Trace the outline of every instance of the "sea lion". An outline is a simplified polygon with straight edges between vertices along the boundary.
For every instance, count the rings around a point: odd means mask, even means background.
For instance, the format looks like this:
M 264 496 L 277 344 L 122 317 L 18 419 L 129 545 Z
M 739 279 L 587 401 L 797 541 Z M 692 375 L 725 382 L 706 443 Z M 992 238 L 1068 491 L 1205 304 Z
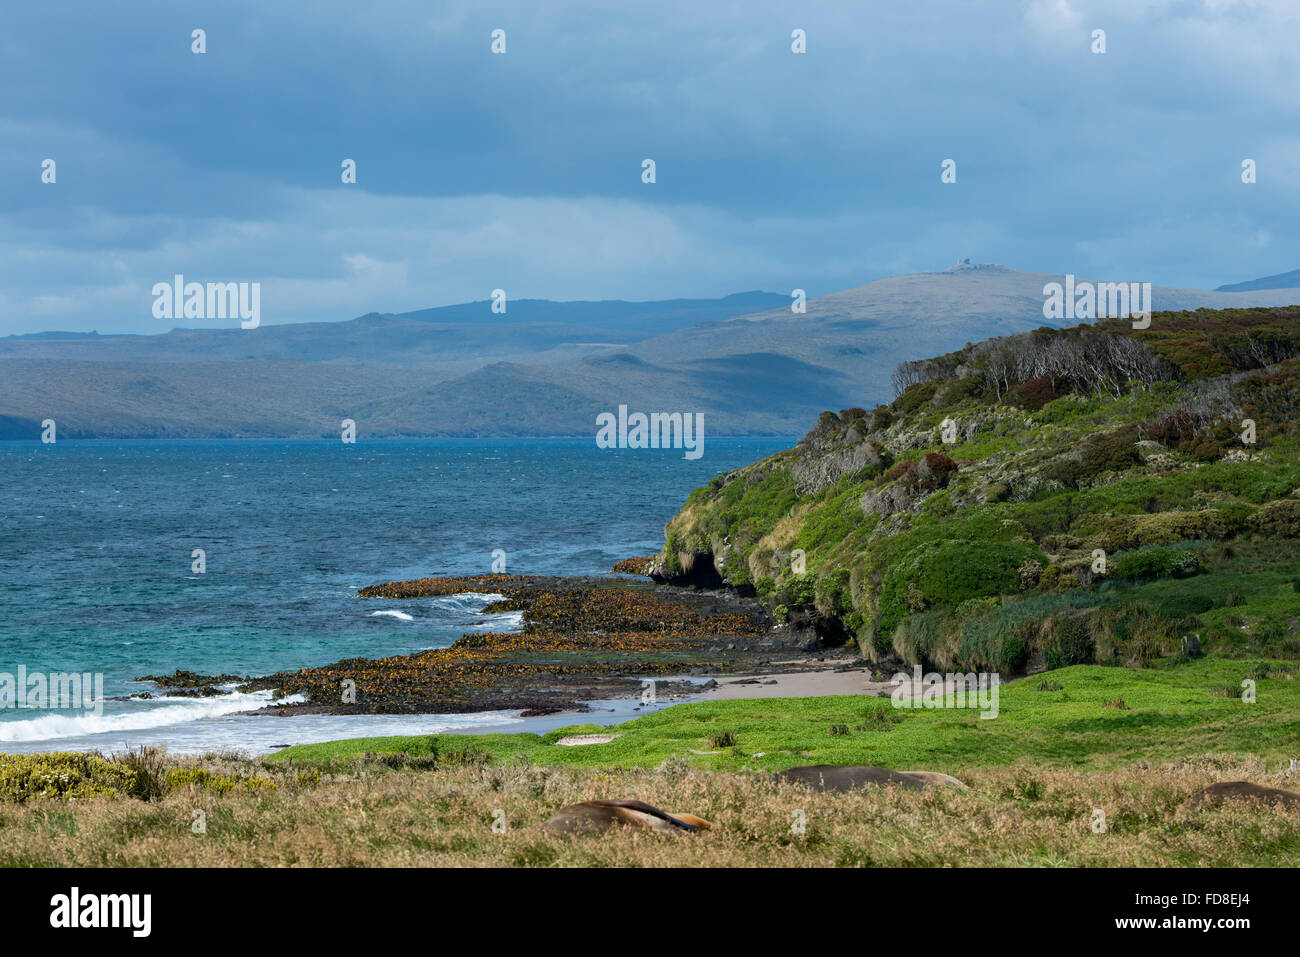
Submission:
M 709 822 L 690 814 L 673 815 L 644 802 L 633 800 L 595 800 L 564 806 L 542 825 L 544 830 L 555 834 L 602 833 L 617 825 L 628 825 L 667 834 L 693 833 L 711 826 Z
M 1228 799 L 1242 799 L 1253 800 L 1271 804 L 1280 804 L 1287 809 L 1300 808 L 1300 794 L 1276 788 L 1266 787 L 1243 781 L 1233 781 L 1213 784 L 1195 793 L 1184 802 L 1184 808 L 1198 808 L 1206 805 L 1216 806 Z
M 777 773 L 774 777 L 780 781 L 805 785 L 819 791 L 846 791 L 872 784 L 882 785 L 896 785 L 915 790 L 922 790 L 927 784 L 919 778 L 887 769 L 871 766 L 814 765 L 793 767 Z

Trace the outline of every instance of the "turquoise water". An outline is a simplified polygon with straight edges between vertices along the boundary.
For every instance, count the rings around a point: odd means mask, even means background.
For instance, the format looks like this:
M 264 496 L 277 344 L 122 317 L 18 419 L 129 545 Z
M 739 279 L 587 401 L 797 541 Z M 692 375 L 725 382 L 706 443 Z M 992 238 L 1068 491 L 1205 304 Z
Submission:
M 517 617 L 480 615 L 488 596 L 359 602 L 357 588 L 390 579 L 488 573 L 499 548 L 510 573 L 602 575 L 620 558 L 659 550 L 663 527 L 693 488 L 724 472 L 791 445 L 790 440 L 708 439 L 702 459 L 687 461 L 680 450 L 600 450 L 589 440 L 411 440 L 346 444 L 336 441 L 60 441 L 54 445 L 0 441 L 0 674 L 67 672 L 102 673 L 106 697 L 150 689 L 132 678 L 177 670 L 250 674 L 447 646 L 467 630 L 514 628 Z M 513 720 L 504 715 L 283 719 L 237 715 L 263 700 L 232 695 L 223 698 L 106 702 L 102 712 L 0 708 L 0 750 L 38 750 L 164 743 L 178 751 L 214 747 L 264 749 L 270 744 L 362 733 L 408 733 Z M 206 552 L 206 572 L 193 572 L 194 549 Z

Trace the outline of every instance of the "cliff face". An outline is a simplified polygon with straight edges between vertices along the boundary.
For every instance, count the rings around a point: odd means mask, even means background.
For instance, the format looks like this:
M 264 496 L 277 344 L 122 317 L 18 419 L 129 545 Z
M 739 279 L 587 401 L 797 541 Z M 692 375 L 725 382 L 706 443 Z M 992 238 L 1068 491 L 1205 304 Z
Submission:
M 906 363 L 894 375 L 902 393 L 888 406 L 827 412 L 796 447 L 725 475 L 696 490 L 666 528 L 665 547 L 650 565 L 655 578 L 679 583 L 726 584 L 756 593 L 776 618 L 809 621 L 828 640 L 856 641 L 867 657 L 1009 673 L 1083 662 L 1142 664 L 1203 647 L 1300 657 L 1300 558 L 1294 554 L 1300 519 L 1300 307 L 1155 314 L 1145 331 L 1116 320 L 1068 330 L 1045 329 L 983 342 L 935 359 Z

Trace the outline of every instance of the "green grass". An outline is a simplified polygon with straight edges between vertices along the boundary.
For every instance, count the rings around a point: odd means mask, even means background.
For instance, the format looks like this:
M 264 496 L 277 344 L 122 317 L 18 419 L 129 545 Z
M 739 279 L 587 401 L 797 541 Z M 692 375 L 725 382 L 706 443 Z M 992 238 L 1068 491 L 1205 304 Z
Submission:
M 1215 695 L 1225 686 L 1236 687 L 1262 660 L 1213 657 L 1149 670 L 1077 665 L 1013 682 L 1000 688 L 999 717 L 982 720 L 974 710 L 896 710 L 887 697 L 852 696 L 714 701 L 679 705 L 609 728 L 582 724 L 544 734 L 440 735 L 354 739 L 288 748 L 267 759 L 271 761 L 327 762 L 369 752 L 420 754 L 473 748 L 502 761 L 524 759 L 538 765 L 656 767 L 672 756 L 711 769 L 759 768 L 771 771 L 802 764 L 870 764 L 898 769 L 941 768 L 951 773 L 962 768 L 1020 763 L 1091 769 L 1111 768 L 1141 760 L 1171 760 L 1190 754 L 1244 751 L 1271 761 L 1294 758 L 1300 736 L 1300 682 L 1282 675 L 1257 680 L 1257 701 L 1253 705 Z M 607 744 L 565 747 L 554 742 L 568 734 L 603 732 L 622 735 Z M 734 729 L 737 745 L 718 754 L 697 755 L 690 752 L 712 750 L 711 737 Z M 1058 691 L 1036 691 L 1045 678 L 1064 686 Z M 1103 705 L 1119 697 L 1129 706 L 1121 712 Z M 1274 671 L 1293 672 L 1296 666 L 1274 663 Z

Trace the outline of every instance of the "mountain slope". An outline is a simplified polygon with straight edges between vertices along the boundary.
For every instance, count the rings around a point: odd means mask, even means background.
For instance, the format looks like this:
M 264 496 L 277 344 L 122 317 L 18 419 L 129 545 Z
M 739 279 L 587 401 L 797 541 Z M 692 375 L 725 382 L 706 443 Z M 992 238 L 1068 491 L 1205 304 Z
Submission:
M 872 659 L 1004 672 L 1088 662 L 1143 664 L 1180 651 L 1184 634 L 1199 635 L 1204 646 L 1300 658 L 1300 556 L 1294 550 L 1300 515 L 1300 308 L 1156 314 L 1148 331 L 1117 320 L 1068 330 L 1042 329 L 976 344 L 899 370 L 907 388 L 890 405 L 825 413 L 797 447 L 726 475 L 695 491 L 666 529 L 665 548 L 651 565 L 656 577 L 674 582 L 725 582 L 757 593 L 779 617 L 806 618 L 829 639 L 855 640 Z
M 595 415 L 625 405 L 634 410 L 702 412 L 708 434 L 798 434 L 821 409 L 886 401 L 892 394 L 891 369 L 915 355 L 944 353 L 976 340 L 1043 326 L 1043 286 L 1062 277 L 965 262 L 949 270 L 886 279 L 807 301 L 807 314 L 793 314 L 787 296 L 748 292 L 718 300 L 675 300 L 653 303 L 512 301 L 503 316 L 492 314 L 486 301 L 398 315 L 371 314 L 348 322 L 217 330 L 181 330 L 157 336 L 46 336 L 0 339 L 0 417 L 11 435 L 35 438 L 30 422 L 53 416 L 74 436 L 315 436 L 335 434 L 339 417 L 352 417 L 362 435 L 594 435 Z M 1247 306 L 1300 303 L 1300 289 L 1231 293 L 1155 288 L 1151 292 L 1156 307 L 1188 309 L 1211 305 Z M 142 375 L 160 381 L 145 402 L 136 383 Z M 238 397 L 252 394 L 258 401 L 241 409 Z M 186 365 L 204 362 L 201 381 Z
M 1220 286 L 1215 290 L 1221 292 L 1240 292 L 1281 289 L 1300 287 L 1300 269 L 1239 283 Z

